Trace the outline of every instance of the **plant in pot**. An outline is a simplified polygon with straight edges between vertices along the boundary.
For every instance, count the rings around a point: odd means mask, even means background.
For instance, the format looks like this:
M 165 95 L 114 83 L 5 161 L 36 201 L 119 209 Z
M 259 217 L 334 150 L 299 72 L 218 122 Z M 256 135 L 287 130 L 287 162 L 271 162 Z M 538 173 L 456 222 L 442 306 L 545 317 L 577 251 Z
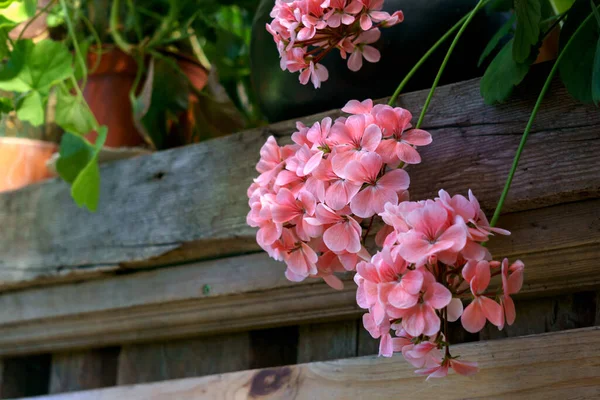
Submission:
M 458 357 L 449 343 L 448 322 L 459 321 L 470 334 L 480 332 L 488 322 L 500 329 L 515 322 L 516 312 L 512 298 L 523 286 L 525 265 L 522 261 L 494 260 L 486 244 L 493 236 L 511 234 L 496 226 L 536 115 L 557 71 L 568 91 L 581 102 L 600 104 L 600 0 L 575 0 L 561 9 L 546 0 L 478 0 L 473 9 L 437 40 L 404 76 L 387 104 L 375 104 L 371 99 L 349 100 L 341 110 L 345 114 L 334 121 L 328 116 L 308 126 L 298 122 L 290 145 L 281 146 L 270 136 L 262 148 L 256 169 L 259 174 L 248 188 L 249 205 L 248 224 L 257 228 L 256 241 L 271 257 L 288 265 L 284 275 L 292 282 L 319 277 L 336 290 L 344 287 L 336 272 L 355 271 L 357 305 L 366 311 L 362 322 L 373 338 L 380 339 L 379 355 L 387 357 L 400 352 L 419 374 L 433 378 L 445 377 L 451 370 L 464 376 L 477 373 L 477 364 Z M 474 194 L 465 188 L 468 195 L 451 195 L 441 188 L 436 198 L 409 200 L 410 167 L 423 161 L 419 150 L 423 146 L 436 145 L 434 136 L 421 128 L 433 97 L 456 46 L 468 32 L 467 27 L 486 6 L 508 11 L 513 15 L 491 40 L 479 58 L 484 59 L 503 43 L 481 80 L 481 96 L 489 104 L 505 101 L 529 72 L 547 36 L 561 25 L 559 50 L 529 118 L 492 218 L 488 220 Z M 321 63 L 323 52 L 339 52 L 353 70 L 358 55 L 373 63 L 380 58 L 373 45 L 380 29 L 395 16 L 381 11 L 382 1 L 360 0 L 324 1 L 318 9 L 311 0 L 277 1 L 271 13 L 273 19 L 268 27 L 281 56 L 281 67 L 299 75 L 301 84 L 327 85 L 331 75 Z M 396 106 L 397 97 L 425 61 L 448 39 L 453 37 L 418 116 L 414 120 L 410 111 Z
M 36 43 L 19 37 L 15 42 L 8 37 L 1 87 L 20 94 L 14 105 L 18 116 L 39 126 L 44 120 L 44 107 L 52 96 L 56 99 L 56 121 L 67 133 L 62 140 L 56 168 L 61 177 L 72 184 L 72 195 L 78 204 L 95 210 L 99 195 L 98 158 L 103 155 L 102 146 L 144 146 L 156 151 L 234 132 L 244 126 L 260 123 L 260 115 L 247 92 L 249 25 L 252 2 L 239 6 L 232 3 L 156 0 L 141 3 L 113 1 L 87 1 L 73 2 L 50 0 L 36 8 L 36 1 L 10 2 L 22 4 L 36 11 L 29 23 L 45 17 L 48 27 L 46 38 Z M 16 86 L 10 81 L 19 74 L 26 75 L 31 68 L 48 78 L 48 84 L 41 88 Z M 229 66 L 222 80 L 218 77 L 217 68 L 223 65 Z M 223 89 L 222 82 L 231 90 Z

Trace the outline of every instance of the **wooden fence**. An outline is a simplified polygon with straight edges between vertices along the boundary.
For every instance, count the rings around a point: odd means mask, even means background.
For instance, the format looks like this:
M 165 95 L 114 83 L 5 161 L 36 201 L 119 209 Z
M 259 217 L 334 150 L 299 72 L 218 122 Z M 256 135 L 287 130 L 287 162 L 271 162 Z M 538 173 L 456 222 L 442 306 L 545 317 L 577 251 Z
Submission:
M 488 327 L 478 335 L 466 334 L 454 323 L 449 336 L 455 342 L 465 342 L 459 352 L 480 362 L 483 371 L 475 378 L 451 377 L 441 382 L 423 382 L 402 359 L 354 358 L 332 362 L 328 360 L 376 354 L 376 345 L 358 321 L 362 313 L 355 303 L 355 285 L 347 274 L 343 291 L 334 291 L 318 280 L 290 283 L 283 276 L 284 266 L 261 253 L 254 240 L 255 230 L 246 225 L 247 202 L 246 189 L 254 176 L 259 149 L 270 134 L 285 144 L 294 128 L 294 120 L 186 147 L 110 164 L 102 168 L 102 193 L 98 213 L 90 214 L 72 204 L 66 184 L 56 180 L 0 195 L 0 354 L 2 361 L 1 398 L 49 395 L 48 399 L 318 398 L 321 392 L 332 398 L 390 398 L 402 393 L 411 398 L 521 397 L 526 398 L 598 398 L 600 394 L 600 332 L 592 326 L 600 324 L 600 271 L 597 265 L 600 252 L 600 113 L 596 107 L 577 104 L 557 82 L 540 110 L 499 224 L 514 234 L 493 239 L 489 247 L 496 257 L 521 258 L 526 264 L 525 286 L 517 299 L 517 323 L 504 331 Z M 412 198 L 433 197 L 440 187 L 457 194 L 473 189 L 487 212 L 494 208 L 540 85 L 533 80 L 508 103 L 494 107 L 483 105 L 477 80 L 441 87 L 437 92 L 424 126 L 434 136 L 434 143 L 421 151 L 425 163 L 410 167 Z M 425 91 L 401 95 L 398 104 L 417 113 L 425 99 Z M 79 391 L 132 383 L 138 385 L 84 392 Z M 308 123 L 338 111 L 305 118 Z

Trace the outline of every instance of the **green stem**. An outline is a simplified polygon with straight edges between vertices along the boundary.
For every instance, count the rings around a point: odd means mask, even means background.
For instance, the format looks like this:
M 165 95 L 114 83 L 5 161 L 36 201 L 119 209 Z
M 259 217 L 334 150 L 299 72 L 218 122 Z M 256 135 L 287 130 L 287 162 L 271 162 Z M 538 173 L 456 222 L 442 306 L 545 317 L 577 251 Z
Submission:
M 570 38 L 567 43 L 561 51 L 554 65 L 549 74 L 537 100 L 522 137 L 516 153 L 506 182 L 490 224 L 493 228 L 498 220 L 511 185 L 522 153 L 526 143 L 535 118 L 541 106 L 542 101 L 550 87 L 552 82 L 552 79 L 556 73 L 563 57 L 575 38 L 592 17 L 593 18 L 594 13 L 591 13 L 583 22 L 573 34 Z
M 394 106 L 398 97 L 406 85 L 414 75 L 417 71 L 438 48 L 455 32 L 463 25 L 472 12 L 465 15 L 432 46 L 415 65 L 408 73 L 399 85 L 390 99 L 388 103 L 389 106 Z M 484 6 L 492 0 L 485 0 L 482 6 Z
M 398 97 L 406 85 L 418 70 L 425 62 L 456 30 L 460 28 L 467 18 L 469 14 L 468 14 L 463 17 L 449 30 L 431 47 L 415 65 L 407 74 L 400 84 L 398 86 L 388 103 L 389 106 L 394 106 Z
M 65 19 L 68 29 L 69 35 L 72 39 L 76 57 L 80 65 L 83 77 L 82 78 L 83 86 L 85 86 L 87 79 L 87 66 L 83 56 L 80 49 L 72 22 L 70 17 L 68 8 L 65 0 L 60 0 L 61 7 L 65 13 Z
M 120 0 L 113 0 L 111 7 L 110 18 L 109 22 L 110 34 L 116 45 L 125 53 L 130 54 L 132 50 L 133 46 L 125 40 L 123 36 L 119 33 L 119 18 Z
M 486 0 L 480 0 L 475 7 L 471 12 L 465 21 L 456 35 L 444 59 L 432 86 L 420 115 L 419 119 L 415 127 L 416 129 L 420 128 L 423 122 L 426 113 L 433 96 L 443 73 L 453 51 L 462 35 L 478 11 L 486 4 Z
M 19 34 L 17 40 L 21 40 L 22 37 L 26 31 L 37 18 L 38 18 L 50 8 L 53 4 L 55 0 L 52 0 L 45 6 L 28 21 Z

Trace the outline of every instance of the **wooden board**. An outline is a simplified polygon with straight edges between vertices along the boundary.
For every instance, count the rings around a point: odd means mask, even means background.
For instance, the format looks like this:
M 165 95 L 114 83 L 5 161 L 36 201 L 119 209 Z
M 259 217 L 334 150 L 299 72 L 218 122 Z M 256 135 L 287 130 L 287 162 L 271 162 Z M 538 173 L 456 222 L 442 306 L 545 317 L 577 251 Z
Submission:
M 355 301 L 355 285 L 348 276 L 344 291 L 336 291 L 313 279 L 298 283 L 288 282 L 283 275 L 284 265 L 270 259 L 264 254 L 254 254 L 119 276 L 110 279 L 32 289 L 0 295 L 0 355 L 45 352 L 94 346 L 104 346 L 226 332 L 356 317 L 362 314 Z M 594 290 L 600 287 L 597 261 L 600 257 L 600 200 L 590 200 L 504 215 L 500 224 L 514 232 L 511 236 L 493 238 L 489 245 L 496 257 L 522 258 L 527 266 L 522 297 L 548 296 L 554 293 Z
M 309 324 L 300 326 L 297 363 L 305 363 L 317 361 L 326 361 L 357 356 L 358 327 L 356 319 L 332 322 L 317 324 Z
M 250 369 L 250 348 L 249 333 L 245 333 L 223 335 L 186 340 L 125 346 L 121 350 L 119 358 L 117 385 L 121 385 L 157 381 L 180 378 L 200 376 Z
M 52 362 L 50 374 L 50 385 L 49 389 L 50 393 L 60 393 L 115 386 L 117 379 L 117 362 L 120 349 L 117 347 L 112 348 L 107 348 L 72 352 L 58 353 L 52 354 Z
M 517 299 L 515 302 L 517 318 L 513 326 L 507 326 L 501 331 L 495 327 L 488 324 L 480 333 L 480 339 L 485 340 L 520 336 L 593 326 L 595 322 L 596 306 L 596 292 L 583 292 L 559 296 L 535 299 Z
M 452 375 L 442 380 L 427 381 L 413 373 L 413 368 L 398 356 L 389 359 L 372 357 L 366 357 L 327 362 L 322 362 L 263 370 L 258 370 L 150 384 L 44 397 L 48 400 L 106 400 L 111 399 L 145 400 L 252 399 L 293 399 L 298 400 L 324 398 L 332 399 L 399 398 L 422 399 L 508 398 L 513 399 L 597 399 L 600 395 L 600 327 L 540 335 L 457 345 L 453 351 L 468 360 L 476 360 L 482 369 L 475 377 L 464 377 Z
M 245 216 L 248 211 L 246 191 L 254 176 L 259 149 L 270 134 L 287 142 L 293 130 L 294 120 L 198 144 L 113 163 L 103 167 L 100 206 L 94 215 L 74 206 L 65 183 L 53 181 L 0 195 L 0 280 L 5 288 L 54 282 L 58 279 L 86 279 L 128 268 L 156 266 L 258 250 L 254 238 L 255 230 L 246 225 Z M 498 107 L 486 106 L 480 96 L 478 79 L 438 88 L 425 124 L 434 137 L 434 144 L 422 149 L 424 163 L 410 168 L 412 196 L 417 199 L 433 196 L 440 188 L 463 193 L 472 187 L 486 209 L 492 209 L 498 198 L 537 92 L 529 90 Z M 545 101 L 536 121 L 506 204 L 506 211 L 523 210 L 600 196 L 600 115 L 595 107 L 578 104 L 556 83 Z M 425 99 L 426 91 L 404 94 L 398 103 L 417 114 Z M 302 119 L 309 124 L 325 115 L 336 116 L 339 110 Z

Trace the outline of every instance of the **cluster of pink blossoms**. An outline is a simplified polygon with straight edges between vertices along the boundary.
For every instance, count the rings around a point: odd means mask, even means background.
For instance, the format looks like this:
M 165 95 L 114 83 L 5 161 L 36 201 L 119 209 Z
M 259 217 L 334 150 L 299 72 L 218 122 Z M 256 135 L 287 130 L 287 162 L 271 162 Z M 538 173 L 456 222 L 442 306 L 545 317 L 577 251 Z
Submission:
M 334 49 L 338 49 L 342 58 L 348 60 L 349 70 L 357 71 L 362 67 L 363 59 L 373 63 L 378 62 L 380 58 L 380 52 L 371 45 L 379 40 L 381 33 L 379 28 L 394 26 L 404 20 L 401 10 L 391 14 L 381 11 L 384 0 L 276 0 L 274 8 L 271 12 L 272 22 L 266 25 L 267 30 L 273 35 L 281 60 L 280 64 L 282 69 L 300 73 L 300 82 L 306 85 L 310 79 L 316 88 L 320 87 L 320 83 L 328 79 L 328 71 L 320 62 L 324 56 Z
M 362 221 L 383 212 L 386 203 L 396 204 L 408 197 L 409 177 L 406 171 L 397 168 L 401 163 L 418 164 L 421 159 L 415 147 L 431 144 L 431 135 L 425 131 L 411 128 L 411 114 L 406 110 L 385 105 L 374 105 L 371 100 L 351 101 L 341 110 L 352 115 L 338 118 L 334 123 L 329 117 L 309 127 L 298 122 L 296 132 L 292 135 L 293 145 L 279 146 L 271 136 L 262 148 L 257 170 L 261 174 L 248 189 L 250 211 L 247 217 L 248 225 L 259 228 L 256 241 L 270 256 L 287 264 L 286 276 L 292 281 L 300 281 L 308 277 L 322 277 L 331 287 L 340 288 L 342 283 L 333 273 L 354 270 L 359 261 L 371 258 L 364 246 Z
M 294 144 L 279 146 L 271 136 L 261 150 L 257 170 L 260 174 L 248 190 L 250 210 L 246 220 L 250 226 L 258 227 L 257 242 L 270 256 L 287 264 L 286 277 L 295 282 L 310 277 L 320 277 L 337 290 L 344 286 L 335 273 L 356 270 L 357 300 L 360 307 L 368 310 L 363 319 L 364 326 L 374 338 L 380 338 L 380 355 L 387 356 L 399 351 L 421 374 L 441 378 L 451 369 L 460 374 L 468 375 L 477 371 L 476 363 L 459 360 L 451 355 L 442 322 L 461 320 L 463 327 L 470 332 L 479 332 L 488 321 L 501 329 L 515 320 L 515 306 L 510 296 L 522 289 L 524 264 L 518 261 L 509 266 L 508 261 L 496 262 L 483 244 L 494 234 L 510 234 L 504 230 L 491 227 L 476 198 L 469 192 L 468 198 L 460 195 L 452 196 L 441 190 L 437 199 L 414 202 L 408 200 L 409 176 L 402 166 L 422 162 L 416 147 L 431 144 L 431 134 L 411 127 L 411 113 L 404 109 L 353 100 L 341 110 L 351 115 L 333 120 L 326 118 L 309 127 L 297 122 L 297 131 L 291 136 Z M 381 217 L 386 225 L 376 234 L 376 243 L 383 248 L 372 257 L 363 245 L 375 217 Z M 492 278 L 497 276 L 501 279 L 501 288 L 493 292 L 488 289 Z
M 471 333 L 479 332 L 488 320 L 500 329 L 506 324 L 511 325 L 515 319 L 515 307 L 510 295 L 517 293 L 522 287 L 524 265 L 520 260 L 509 266 L 507 259 L 502 262 L 492 261 L 489 251 L 483 245 L 492 233 L 510 234 L 502 229 L 491 228 L 475 197 L 469 191 L 469 198 L 459 195 L 452 197 L 441 189 L 438 199 L 415 202 L 406 201 L 399 204 L 387 203 L 381 216 L 387 225 L 378 234 L 384 248 L 368 262 L 358 263 L 355 281 L 358 285 L 357 300 L 359 306 L 370 311 L 363 318 L 364 325 L 374 338 L 380 338 L 380 355 L 389 357 L 394 352 L 401 352 L 410 363 L 418 368 L 417 373 L 437 377 L 446 376 L 450 367 L 460 374 L 468 375 L 477 371 L 476 364 L 457 360 L 442 349 L 449 346 L 441 330 L 441 320 L 453 322 L 460 318 L 464 328 Z M 490 292 L 488 288 L 492 277 L 500 275 L 502 283 L 499 291 Z M 463 309 L 463 304 L 470 300 L 470 305 Z M 396 337 L 391 337 L 390 330 L 395 330 Z

